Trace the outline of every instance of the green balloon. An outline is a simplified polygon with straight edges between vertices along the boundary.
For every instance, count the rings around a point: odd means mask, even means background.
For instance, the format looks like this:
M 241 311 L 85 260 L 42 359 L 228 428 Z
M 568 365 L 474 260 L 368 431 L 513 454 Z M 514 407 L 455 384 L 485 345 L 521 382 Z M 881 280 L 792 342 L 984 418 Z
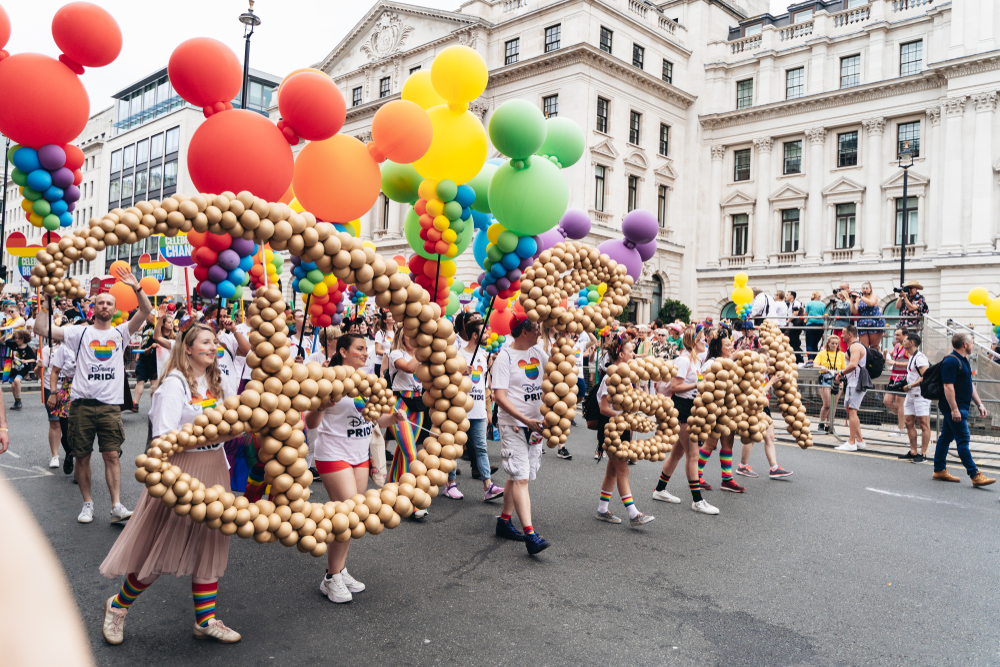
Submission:
M 39 216 L 43 217 L 51 213 L 51 205 L 46 199 L 40 199 L 33 202 L 32 208 L 32 212 Z
M 449 317 L 453 316 L 460 309 L 461 305 L 459 299 L 458 294 L 452 292 L 449 296 L 448 303 L 445 310 L 445 315 Z
M 513 252 L 517 246 L 519 237 L 511 231 L 507 230 L 498 235 L 496 246 L 505 254 Z
M 314 285 L 319 283 L 323 281 L 324 277 L 322 272 L 317 269 L 308 272 L 306 276 L 307 280 Z
M 15 167 L 12 171 L 11 175 L 11 179 L 18 185 L 23 187 L 27 185 L 27 174 Z
M 7 158 L 8 162 L 13 162 L 13 157 L 15 152 L 21 148 L 21 145 L 15 144 L 8 149 L 7 154 Z
M 412 204 L 419 199 L 418 190 L 419 185 L 423 179 L 416 171 L 411 164 L 399 164 L 386 160 L 381 167 L 381 189 L 390 200 L 400 203 Z
M 460 294 L 464 292 L 465 288 L 464 282 L 458 279 L 455 279 L 451 287 L 451 291 L 457 294 Z
M 501 261 L 504 254 L 504 251 L 496 244 L 490 244 L 487 249 L 487 259 L 495 263 Z
M 49 231 L 54 231 L 60 228 L 60 221 L 59 217 L 55 215 L 50 214 L 43 217 L 42 222 L 44 228 Z
M 450 228 L 457 234 L 461 234 L 464 232 L 466 225 L 465 221 L 459 219 L 452 221 Z
M 573 121 L 568 118 L 557 117 L 546 120 L 547 130 L 545 140 L 537 154 L 555 157 L 563 168 L 567 168 L 573 165 L 582 157 L 585 147 L 585 139 L 582 129 Z
M 36 201 L 43 198 L 43 193 L 24 185 L 22 193 L 24 198 L 28 199 L 32 201 Z
M 273 253 L 273 263 L 280 274 L 281 269 L 283 265 L 283 257 L 278 253 Z
M 315 288 L 315 284 L 306 278 L 301 278 L 298 283 L 299 291 L 304 294 L 311 294 Z
M 242 297 L 243 291 L 243 285 L 236 285 L 232 300 L 238 300 Z
M 408 209 L 404 224 L 404 233 L 408 243 L 413 251 L 426 259 L 438 260 L 438 254 L 428 253 L 424 250 L 424 241 L 420 237 L 421 228 L 419 222 L 419 218 L 412 206 Z M 442 259 L 457 259 L 472 241 L 474 225 L 466 225 L 456 242 L 457 252 L 456 258 L 445 258 L 442 254 Z
M 476 177 L 465 184 L 472 187 L 476 194 L 476 200 L 472 203 L 471 208 L 482 213 L 490 213 L 488 198 L 489 184 L 498 166 L 487 162 Z
M 439 199 L 443 202 L 450 202 L 455 199 L 457 192 L 457 185 L 452 181 L 448 179 L 444 179 L 437 184 L 436 193 Z
M 517 170 L 508 162 L 498 169 L 491 182 L 489 193 L 490 208 L 499 223 L 519 236 L 531 236 L 541 234 L 556 226 L 565 212 L 568 204 L 569 192 L 565 177 L 561 170 L 549 160 L 535 156 L 524 169 Z
M 460 219 L 462 214 L 462 206 L 456 201 L 449 201 L 444 206 L 443 214 L 451 221 L 453 222 Z
M 504 103 L 497 108 L 491 117 L 489 124 L 489 135 L 492 143 L 502 154 L 513 159 L 524 159 L 536 153 L 545 140 L 546 130 L 545 118 L 538 107 L 525 100 L 515 99 Z

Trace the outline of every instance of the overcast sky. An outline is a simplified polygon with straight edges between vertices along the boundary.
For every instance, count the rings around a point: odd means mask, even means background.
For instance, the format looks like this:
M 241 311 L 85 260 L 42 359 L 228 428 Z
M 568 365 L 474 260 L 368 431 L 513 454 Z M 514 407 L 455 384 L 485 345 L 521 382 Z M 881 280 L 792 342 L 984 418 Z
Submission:
M 209 36 L 224 42 L 236 51 L 241 62 L 243 55 L 243 31 L 237 17 L 248 8 L 246 0 L 169 0 L 163 3 L 147 0 L 90 0 L 110 11 L 121 27 L 124 39 L 122 51 L 116 61 L 104 68 L 88 68 L 82 79 L 90 95 L 92 114 L 111 105 L 111 95 L 165 65 L 173 48 L 184 39 L 199 36 Z M 368 0 L 257 0 L 254 10 L 263 20 L 252 38 L 250 65 L 254 68 L 279 76 L 321 60 L 365 14 L 374 3 Z M 50 29 L 52 15 L 67 0 L 0 0 L 11 19 L 12 33 L 6 48 L 9 53 L 36 52 L 59 57 Z M 411 0 L 411 4 L 455 10 L 462 0 Z M 782 12 L 790 0 L 771 0 L 772 13 Z

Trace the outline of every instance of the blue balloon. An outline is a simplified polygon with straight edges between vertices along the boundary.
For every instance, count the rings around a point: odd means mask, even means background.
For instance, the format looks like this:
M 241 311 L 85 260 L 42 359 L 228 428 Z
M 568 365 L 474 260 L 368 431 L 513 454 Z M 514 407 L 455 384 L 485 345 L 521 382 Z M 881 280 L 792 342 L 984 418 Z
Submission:
M 235 285 L 239 285 L 243 284 L 246 273 L 240 268 L 238 267 L 231 270 L 228 274 L 228 280 Z
M 236 286 L 228 280 L 224 280 L 216 286 L 216 293 L 223 298 L 227 299 L 233 297 L 236 291 Z
M 518 267 L 520 263 L 520 258 L 514 253 L 507 253 L 503 258 L 500 263 L 508 270 L 514 269 Z
M 315 262 L 304 262 L 299 265 L 305 270 L 306 273 L 317 269 Z
M 68 204 L 63 200 L 58 200 L 50 204 L 51 213 L 55 214 L 60 216 L 68 211 Z
M 463 208 L 460 220 L 467 221 L 472 215 L 472 209 L 467 207 L 468 208 Z
M 519 238 L 515 252 L 518 257 L 523 259 L 534 255 L 537 250 L 537 243 L 534 237 L 530 236 L 524 236 Z
M 485 262 L 487 258 L 487 248 L 489 241 L 485 228 L 478 228 L 473 240 L 473 252 L 474 258 L 478 266 L 485 270 Z
M 486 230 L 492 222 L 492 215 L 472 210 L 472 217 L 474 224 L 475 230 Z
M 486 161 L 486 164 L 492 164 L 497 166 L 501 166 L 509 161 L 504 158 L 493 158 Z
M 27 178 L 27 185 L 33 189 L 40 191 L 44 191 L 52 186 L 52 181 L 51 174 L 46 170 L 42 168 L 38 168 L 28 173 Z
M 12 161 L 17 168 L 23 172 L 27 173 L 41 168 L 36 149 L 22 146 L 14 153 Z
M 67 227 L 73 224 L 74 220 L 73 215 L 68 212 L 64 212 L 58 216 L 62 227 Z
M 299 278 L 295 277 L 292 281 L 292 288 L 293 292 L 300 292 L 299 285 Z
M 490 270 L 491 274 L 497 278 L 505 276 L 507 271 L 501 262 L 493 265 Z
M 54 202 L 63 199 L 64 195 L 64 190 L 54 186 L 52 186 L 45 190 L 43 196 L 46 200 L 50 202 Z
M 475 200 L 476 194 L 473 188 L 468 185 L 464 184 L 459 186 L 458 186 L 456 195 L 454 201 L 457 201 L 464 208 L 468 208 Z
M 250 255 L 245 257 L 241 258 L 239 268 L 246 272 L 252 268 L 253 264 L 254 255 Z

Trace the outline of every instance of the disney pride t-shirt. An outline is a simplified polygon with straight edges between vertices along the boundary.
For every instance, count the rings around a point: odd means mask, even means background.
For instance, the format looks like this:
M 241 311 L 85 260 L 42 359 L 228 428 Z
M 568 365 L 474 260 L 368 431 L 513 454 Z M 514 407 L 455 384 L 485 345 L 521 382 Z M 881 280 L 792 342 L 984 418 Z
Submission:
M 530 419 L 541 420 L 540 410 L 542 396 L 541 385 L 544 368 L 549 356 L 537 345 L 526 350 L 517 350 L 510 348 L 505 348 L 500 351 L 492 367 L 492 390 L 506 389 L 508 398 L 521 414 Z M 501 408 L 498 412 L 498 423 L 510 426 L 526 426 Z
M 109 405 L 121 405 L 124 401 L 124 354 L 126 342 L 130 339 L 129 324 L 126 322 L 114 328 L 99 330 L 92 326 L 75 325 L 63 327 L 64 344 L 72 350 L 77 366 L 71 390 L 71 400 L 84 399 L 93 399 Z

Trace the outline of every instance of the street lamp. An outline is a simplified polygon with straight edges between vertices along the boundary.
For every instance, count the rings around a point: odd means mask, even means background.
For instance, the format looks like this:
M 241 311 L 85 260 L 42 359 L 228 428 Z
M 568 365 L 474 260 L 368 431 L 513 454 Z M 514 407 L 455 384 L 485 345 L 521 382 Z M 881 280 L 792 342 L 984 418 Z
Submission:
M 898 166 L 904 170 L 903 187 L 903 197 L 902 220 L 900 243 L 900 255 L 901 259 L 900 268 L 900 289 L 902 289 L 905 282 L 905 263 L 908 232 L 908 169 L 913 166 L 913 153 L 909 146 L 909 140 L 904 141 L 903 149 L 898 156 Z
M 241 109 L 246 109 L 248 93 L 248 89 L 250 42 L 255 27 L 261 23 L 260 18 L 253 13 L 254 0 L 249 0 L 249 7 L 248 11 L 243 13 L 239 16 L 239 20 L 244 26 L 245 51 L 241 100 Z

